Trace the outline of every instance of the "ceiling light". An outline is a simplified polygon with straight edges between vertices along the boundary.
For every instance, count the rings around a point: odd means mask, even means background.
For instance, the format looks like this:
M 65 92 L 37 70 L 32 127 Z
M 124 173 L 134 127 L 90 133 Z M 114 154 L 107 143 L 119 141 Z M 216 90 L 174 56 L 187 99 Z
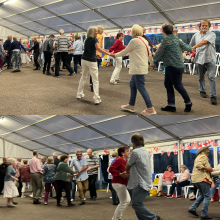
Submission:
M 16 2 L 16 0 L 8 0 L 3 3 L 5 4 L 12 4 Z

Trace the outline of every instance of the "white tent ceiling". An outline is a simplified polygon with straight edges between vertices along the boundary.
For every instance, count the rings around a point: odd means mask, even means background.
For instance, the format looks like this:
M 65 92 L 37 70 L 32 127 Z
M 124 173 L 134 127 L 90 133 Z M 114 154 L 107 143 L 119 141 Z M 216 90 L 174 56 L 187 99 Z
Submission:
M 28 36 L 37 35 L 35 34 L 45 35 L 53 33 L 57 34 L 62 27 L 67 32 L 85 32 L 89 26 L 102 24 L 107 29 L 122 29 L 137 24 L 148 26 L 149 25 L 159 25 L 165 22 L 170 22 L 174 24 L 197 21 L 204 18 L 210 18 L 215 19 L 219 18 L 219 7 L 220 1 L 216 0 L 133 0 L 113 0 L 109 1 L 105 0 L 16 0 L 16 2 L 12 4 L 4 4 L 12 0 L 2 0 L 0 4 L 0 25 Z
M 220 134 L 220 116 L 148 116 L 148 117 L 137 115 L 126 116 L 98 115 L 51 116 L 34 115 L 32 116 L 29 115 L 25 116 L 4 116 L 4 120 L 0 120 L 0 138 L 10 143 L 29 150 L 38 150 L 40 154 L 48 156 L 53 154 L 54 150 L 60 154 L 65 153 L 74 153 L 79 149 L 85 151 L 89 148 L 96 150 L 101 150 L 111 148 L 115 148 L 121 145 L 131 145 L 130 138 L 133 133 L 139 132 L 144 136 L 146 144 L 159 143 L 164 143 L 172 141 L 176 141 L 199 137 L 206 137 L 215 136 Z

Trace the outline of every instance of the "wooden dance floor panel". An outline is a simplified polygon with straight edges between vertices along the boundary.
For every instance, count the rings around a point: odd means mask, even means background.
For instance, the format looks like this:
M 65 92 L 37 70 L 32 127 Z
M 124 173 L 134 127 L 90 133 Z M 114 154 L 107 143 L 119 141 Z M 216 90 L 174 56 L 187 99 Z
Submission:
M 116 85 L 111 85 L 109 81 L 114 68 L 112 67 L 101 67 L 99 71 L 101 104 L 96 106 L 93 101 L 93 94 L 90 90 L 89 79 L 89 75 L 84 91 L 85 97 L 81 100 L 76 99 L 77 90 L 81 74 L 74 76 L 68 76 L 68 70 L 63 70 L 60 74 L 60 78 L 53 77 L 54 73 L 50 76 L 42 74 L 42 69 L 39 71 L 33 71 L 32 65 L 29 67 L 22 67 L 20 73 L 14 73 L 10 70 L 5 70 L 0 73 L 0 98 L 1 102 L 0 109 L 0 114 L 8 114 L 25 115 L 29 114 L 34 115 L 36 114 L 47 115 L 55 114 L 60 115 L 68 114 L 73 115 L 77 114 L 96 115 L 112 115 L 131 114 L 121 110 L 120 105 L 129 103 L 130 92 L 129 81 L 131 76 L 126 68 L 123 68 L 120 76 L 121 82 Z M 158 114 L 162 114 L 183 115 L 185 105 L 182 98 L 177 91 L 175 91 L 177 112 L 173 113 L 162 112 L 159 108 L 166 106 L 167 100 L 166 90 L 164 86 L 164 73 L 155 71 L 146 75 L 146 88 L 149 93 L 153 104 Z M 210 104 L 210 98 L 204 99 L 200 97 L 199 88 L 198 75 L 183 74 L 183 83 L 193 103 L 191 115 L 217 115 L 220 111 L 220 77 L 217 77 L 217 85 L 218 105 L 214 106 Z M 138 92 L 136 103 L 136 112 L 138 114 L 146 108 L 145 104 L 140 94 Z M 207 75 L 206 78 L 206 86 L 208 96 L 210 90 Z

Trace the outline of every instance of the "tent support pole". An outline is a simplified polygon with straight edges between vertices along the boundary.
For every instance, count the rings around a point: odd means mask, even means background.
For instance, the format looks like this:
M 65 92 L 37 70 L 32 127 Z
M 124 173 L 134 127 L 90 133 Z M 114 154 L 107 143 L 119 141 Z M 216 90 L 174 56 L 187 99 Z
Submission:
M 3 143 L 3 157 L 5 157 L 5 141 L 6 140 L 2 139 Z
M 181 153 L 180 149 L 181 141 L 179 138 L 178 143 L 178 172 L 180 172 L 180 167 L 182 162 L 181 159 Z

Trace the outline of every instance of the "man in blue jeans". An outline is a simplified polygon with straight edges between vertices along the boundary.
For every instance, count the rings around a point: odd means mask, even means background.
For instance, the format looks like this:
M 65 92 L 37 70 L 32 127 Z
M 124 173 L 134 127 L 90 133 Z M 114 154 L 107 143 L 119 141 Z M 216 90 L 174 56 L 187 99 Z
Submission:
M 210 151 L 209 148 L 212 145 L 207 145 L 209 146 L 205 146 L 198 149 L 196 154 L 198 155 L 194 162 L 194 166 L 192 174 L 192 183 L 195 184 L 198 189 L 199 189 L 200 195 L 193 204 L 188 211 L 190 213 L 197 217 L 199 216 L 196 211 L 199 205 L 203 202 L 203 205 L 201 215 L 201 220 L 209 219 L 213 218 L 207 215 L 209 203 L 210 201 L 210 189 L 212 181 L 211 177 L 211 173 L 214 169 L 210 166 L 209 161 L 208 155 Z
M 134 133 L 131 138 L 131 141 L 133 145 L 133 150 L 130 155 L 128 159 L 126 167 L 126 171 L 128 174 L 130 173 L 129 181 L 127 186 L 128 190 L 132 190 L 132 207 L 135 211 L 136 215 L 139 220 L 162 220 L 162 218 L 158 216 L 149 210 L 143 203 L 148 191 L 151 189 L 152 180 L 151 167 L 151 163 L 150 156 L 148 152 L 144 147 L 144 140 L 143 136 L 139 133 Z
M 195 59 L 198 75 L 200 87 L 200 96 L 203 98 L 207 98 L 206 90 L 205 85 L 205 77 L 206 71 L 209 80 L 210 90 L 210 94 L 211 104 L 213 105 L 217 105 L 216 82 L 216 76 L 215 78 L 216 70 L 216 49 L 215 45 L 216 35 L 214 32 L 209 31 L 211 24 L 209 20 L 206 19 L 201 21 L 199 26 L 201 31 L 195 34 L 194 34 L 191 40 L 190 44 L 196 52 Z

